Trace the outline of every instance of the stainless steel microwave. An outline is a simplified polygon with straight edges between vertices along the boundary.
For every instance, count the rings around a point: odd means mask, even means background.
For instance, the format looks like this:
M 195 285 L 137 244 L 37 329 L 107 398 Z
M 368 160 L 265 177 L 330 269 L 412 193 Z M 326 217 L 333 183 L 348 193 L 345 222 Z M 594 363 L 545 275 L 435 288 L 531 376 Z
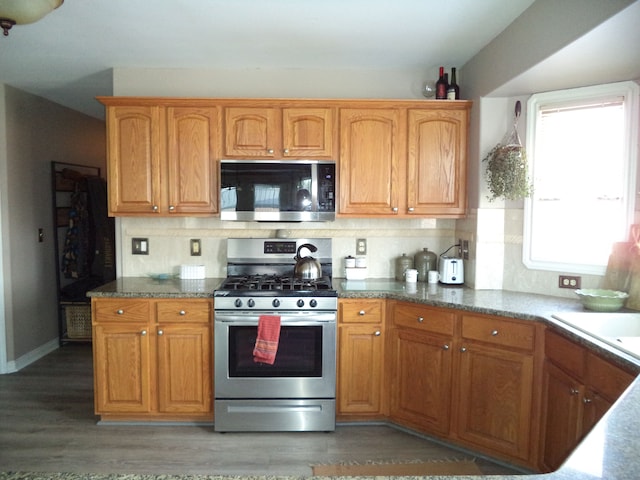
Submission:
M 220 160 L 220 197 L 221 219 L 235 221 L 297 222 L 306 221 L 333 221 L 335 217 L 335 203 L 336 187 L 335 174 L 336 166 L 334 161 L 312 160 Z

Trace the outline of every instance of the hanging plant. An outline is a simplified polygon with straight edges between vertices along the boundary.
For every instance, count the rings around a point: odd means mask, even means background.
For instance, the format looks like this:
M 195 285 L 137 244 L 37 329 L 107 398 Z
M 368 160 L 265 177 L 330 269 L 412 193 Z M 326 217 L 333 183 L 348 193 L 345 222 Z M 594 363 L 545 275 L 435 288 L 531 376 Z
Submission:
M 530 197 L 534 189 L 529 179 L 526 152 L 521 143 L 517 130 L 517 122 L 520 115 L 521 106 L 518 100 L 515 110 L 516 114 L 513 129 L 505 138 L 492 149 L 483 160 L 486 165 L 485 174 L 491 196 L 488 197 L 490 201 L 500 198 L 515 200 Z

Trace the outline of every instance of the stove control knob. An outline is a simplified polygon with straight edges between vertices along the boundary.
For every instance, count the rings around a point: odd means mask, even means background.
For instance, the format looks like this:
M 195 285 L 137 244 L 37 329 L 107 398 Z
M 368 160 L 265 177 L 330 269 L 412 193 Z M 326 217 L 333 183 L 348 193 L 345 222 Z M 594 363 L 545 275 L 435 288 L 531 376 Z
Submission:
M 253 308 L 255 305 L 255 300 L 253 299 L 249 299 L 247 303 L 248 305 L 248 307 Z
M 241 299 L 240 300 L 239 298 L 235 300 L 234 305 L 238 308 L 242 307 L 243 303 Z
M 317 300 L 313 299 L 309 302 L 310 306 L 315 308 L 317 305 Z
M 279 299 L 274 299 L 272 302 L 273 307 L 279 307 L 281 302 L 280 301 Z
M 297 306 L 301 308 L 304 307 L 305 302 L 304 301 L 303 299 L 299 299 L 297 302 Z

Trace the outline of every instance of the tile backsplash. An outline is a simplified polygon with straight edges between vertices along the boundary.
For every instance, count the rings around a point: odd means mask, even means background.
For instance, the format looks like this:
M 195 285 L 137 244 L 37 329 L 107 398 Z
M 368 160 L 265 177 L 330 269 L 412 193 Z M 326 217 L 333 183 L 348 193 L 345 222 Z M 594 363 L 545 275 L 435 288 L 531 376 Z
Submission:
M 118 275 L 128 277 L 164 273 L 179 274 L 181 265 L 205 265 L 206 277 L 224 277 L 226 273 L 226 239 L 237 237 L 256 237 L 275 238 L 277 230 L 284 230 L 292 238 L 328 237 L 333 239 L 333 265 L 335 277 L 344 277 L 343 258 L 349 255 L 356 256 L 356 239 L 363 238 L 367 239 L 368 278 L 386 278 L 395 276 L 395 258 L 403 253 L 411 256 L 425 248 L 440 254 L 456 243 L 455 230 L 455 220 L 415 219 L 340 219 L 326 223 L 280 223 L 224 222 L 214 218 L 177 217 L 173 218 L 142 218 L 122 217 L 117 219 Z M 132 255 L 132 238 L 148 238 L 148 255 Z M 201 256 L 191 256 L 191 239 L 201 239 Z

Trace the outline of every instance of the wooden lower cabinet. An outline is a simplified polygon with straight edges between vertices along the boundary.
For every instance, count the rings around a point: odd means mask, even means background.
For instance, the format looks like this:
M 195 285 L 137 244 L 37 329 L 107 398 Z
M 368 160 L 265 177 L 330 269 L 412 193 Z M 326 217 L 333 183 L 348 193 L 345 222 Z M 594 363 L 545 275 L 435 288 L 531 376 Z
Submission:
M 147 323 L 134 323 L 130 324 L 119 324 L 95 325 L 93 337 L 95 394 L 95 409 L 97 414 L 106 413 L 146 413 L 151 411 L 151 397 L 150 380 L 152 372 L 151 368 L 150 341 Z
M 536 345 L 541 345 L 541 332 L 535 322 L 525 322 L 486 315 L 462 314 L 460 340 L 458 351 L 459 359 L 457 402 L 454 418 L 454 436 L 464 442 L 485 451 L 522 464 L 529 464 L 535 461 L 534 418 L 534 371 Z
M 553 471 L 559 467 L 582 439 L 604 415 L 633 380 L 635 376 L 589 351 L 584 347 L 548 329 L 545 335 L 545 343 L 546 357 L 543 374 L 542 426 L 541 439 L 541 459 L 540 466 L 543 471 Z
M 525 462 L 530 460 L 530 450 L 533 407 L 533 372 L 534 362 L 533 355 L 504 350 L 474 343 L 463 343 L 460 354 L 458 405 L 455 417 L 456 436 L 461 439 L 485 450 Z
M 381 416 L 384 408 L 383 397 L 384 313 L 384 299 L 359 299 L 355 300 L 341 299 L 339 303 L 337 390 L 337 417 L 356 417 L 373 418 Z
M 104 298 L 93 298 L 92 304 L 94 363 L 95 412 L 105 420 L 114 419 L 152 419 L 213 420 L 212 400 L 212 301 L 205 299 L 185 299 L 179 300 Z
M 518 464 L 529 466 L 535 464 L 535 416 L 536 398 L 534 394 L 537 336 L 538 327 L 532 323 L 484 315 L 472 315 L 451 309 L 428 307 L 406 302 L 395 302 L 389 309 L 392 327 L 390 333 L 391 342 L 390 413 L 392 421 L 418 430 Z
M 212 339 L 211 328 L 207 325 L 172 324 L 164 326 L 158 332 L 157 349 L 158 373 L 158 411 L 162 413 L 201 413 L 205 414 L 211 412 L 211 393 L 212 373 L 210 352 Z
M 391 340 L 390 357 L 392 372 L 390 385 L 391 393 L 390 413 L 395 422 L 427 432 L 447 435 L 449 431 L 452 394 L 453 354 L 453 334 L 456 316 L 450 311 L 425 307 L 413 304 L 396 303 L 391 309 L 393 313 L 393 327 L 390 333 Z

